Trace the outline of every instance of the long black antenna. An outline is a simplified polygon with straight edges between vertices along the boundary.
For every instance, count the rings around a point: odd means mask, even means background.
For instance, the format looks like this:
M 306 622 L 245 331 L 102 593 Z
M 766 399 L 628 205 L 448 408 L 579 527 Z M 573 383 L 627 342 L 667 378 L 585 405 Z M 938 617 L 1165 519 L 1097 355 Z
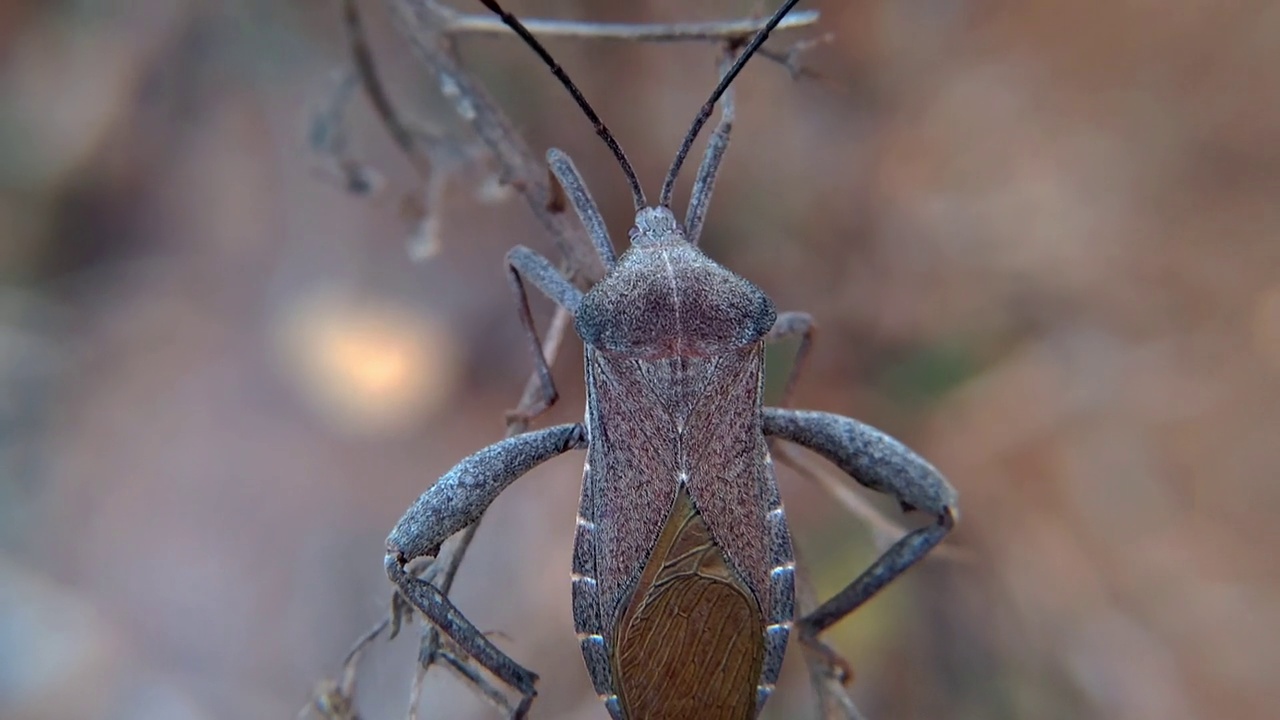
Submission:
M 764 43 L 771 32 L 797 3 L 799 0 L 787 0 L 755 35 L 713 91 L 695 119 L 682 144 L 664 181 L 660 195 L 659 206 L 669 208 L 675 180 L 697 136 L 714 111 L 714 106 L 750 58 Z M 487 6 L 490 0 L 482 0 Z
M 611 150 L 625 174 L 632 191 L 636 211 L 647 206 L 645 196 L 632 166 L 613 135 L 562 68 L 542 45 L 515 16 L 504 9 L 494 0 L 481 0 L 482 4 L 493 12 L 527 44 L 533 49 L 561 82 L 591 122 L 597 134 Z

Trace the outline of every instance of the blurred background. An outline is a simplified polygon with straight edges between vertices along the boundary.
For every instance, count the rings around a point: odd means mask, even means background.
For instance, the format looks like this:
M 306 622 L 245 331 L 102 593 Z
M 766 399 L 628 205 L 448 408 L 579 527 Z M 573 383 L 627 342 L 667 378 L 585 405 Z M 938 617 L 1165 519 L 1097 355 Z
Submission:
M 830 33 L 802 62 L 823 77 L 793 80 L 778 64 L 756 60 L 737 84 L 738 121 L 703 240 L 708 253 L 766 289 L 781 309 L 808 309 L 821 327 L 796 405 L 853 415 L 896 434 L 934 462 L 962 493 L 963 520 L 946 556 L 927 561 L 829 634 L 857 669 L 853 695 L 869 718 L 1280 718 L 1280 482 L 1280 5 L 1264 2 L 997 0 L 828 1 L 817 28 L 780 35 L 773 47 Z M 531 367 L 503 277 L 502 255 L 514 243 L 555 251 L 521 199 L 493 194 L 491 168 L 461 161 L 433 218 L 438 241 L 425 261 L 406 202 L 422 184 L 359 98 L 348 116 L 347 150 L 382 173 L 383 189 L 367 198 L 345 193 L 307 139 L 309 123 L 330 102 L 346 51 L 334 2 L 11 0 L 0 5 L 0 716 L 11 719 L 290 718 L 387 606 L 382 540 L 411 500 L 462 456 L 496 439 Z M 573 637 L 568 573 L 582 457 L 572 453 L 513 485 L 487 516 L 453 594 L 472 619 L 542 677 L 534 718 L 602 718 Z M 557 40 L 549 45 L 621 139 L 651 195 L 715 75 L 712 45 L 631 45 Z M 537 152 L 557 145 L 576 158 L 618 239 L 630 225 L 630 200 L 618 169 L 569 100 L 527 50 L 506 38 L 466 38 L 462 54 Z M 868 526 L 801 476 L 780 477 L 799 551 L 824 597 L 850 580 L 875 553 Z M 470 141 L 415 60 L 386 3 L 364 3 L 374 48 L 396 101 L 464 149 Z M 763 9 L 753 2 L 511 0 L 523 16 L 626 21 L 724 20 Z M 408 635 L 370 650 L 358 693 L 364 718 L 404 718 L 417 643 Z M 422 718 L 497 717 L 449 673 L 428 677 Z M 563 399 L 541 423 L 581 418 L 580 345 L 570 338 L 555 369 Z M 805 670 L 793 651 L 768 718 L 814 717 Z M 534 304 L 544 327 L 551 305 Z

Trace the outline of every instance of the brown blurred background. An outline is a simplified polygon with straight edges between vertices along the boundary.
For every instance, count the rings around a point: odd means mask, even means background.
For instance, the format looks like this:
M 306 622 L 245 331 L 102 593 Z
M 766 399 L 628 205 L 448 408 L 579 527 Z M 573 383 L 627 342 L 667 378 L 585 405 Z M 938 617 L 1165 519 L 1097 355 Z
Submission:
M 854 415 L 897 434 L 937 464 L 961 491 L 964 516 L 951 559 L 931 559 L 830 634 L 858 669 L 854 696 L 869 718 L 1280 718 L 1280 483 L 1280 87 L 1280 4 L 1262 2 L 820 1 L 821 25 L 775 42 L 833 33 L 803 61 L 825 78 L 792 82 L 778 65 L 757 60 L 738 84 L 738 125 L 703 240 L 709 253 L 769 291 L 781 309 L 808 309 L 820 323 L 819 342 L 796 404 Z M 290 718 L 386 605 L 382 540 L 408 503 L 461 456 L 497 438 L 530 366 L 502 274 L 502 253 L 515 242 L 553 250 L 521 201 L 485 198 L 486 169 L 464 166 L 447 190 L 437 254 L 412 263 L 400 198 L 418 191 L 414 175 L 360 101 L 351 112 L 351 150 L 387 176 L 374 199 L 353 197 L 323 178 L 305 140 L 309 114 L 325 103 L 345 51 L 333 2 L 61 1 L 10 0 L 0 5 L 0 718 Z M 454 595 L 472 618 L 542 676 L 535 718 L 602 718 L 573 639 L 568 576 L 580 456 L 554 461 L 504 493 L 483 525 Z M 711 45 L 644 46 L 558 41 L 549 44 L 627 148 L 651 194 L 714 76 Z M 564 147 L 584 170 L 618 239 L 629 224 L 630 204 L 620 173 L 563 92 L 513 40 L 468 38 L 463 53 L 535 148 Z M 802 478 L 781 477 L 799 547 L 822 593 L 834 592 L 871 558 L 868 527 Z M 412 114 L 448 129 L 453 121 L 380 2 L 365 3 L 370 30 L 394 96 Z M 605 20 L 711 20 L 751 14 L 754 3 L 511 1 L 522 15 Z M 373 648 L 360 684 L 366 718 L 403 718 L 416 647 L 409 637 Z M 423 718 L 497 717 L 448 673 L 431 674 Z M 570 340 L 556 368 L 563 400 L 543 422 L 566 422 L 581 415 L 579 343 Z M 792 656 L 768 718 L 813 717 L 803 666 Z

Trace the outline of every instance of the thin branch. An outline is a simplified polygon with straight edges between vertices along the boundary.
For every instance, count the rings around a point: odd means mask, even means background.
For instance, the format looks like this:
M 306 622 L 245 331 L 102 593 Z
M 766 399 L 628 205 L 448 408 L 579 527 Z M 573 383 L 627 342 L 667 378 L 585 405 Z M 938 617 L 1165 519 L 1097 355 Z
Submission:
M 678 23 L 618 23 L 539 19 L 521 19 L 522 24 L 532 33 L 544 37 L 617 41 L 665 42 L 702 41 L 734 41 L 749 38 L 767 23 L 768 17 L 704 22 Z M 445 20 L 439 31 L 451 34 L 507 34 L 511 32 L 497 17 L 485 14 L 466 14 L 441 6 L 439 14 Z M 777 30 L 796 29 L 816 24 L 820 12 L 813 10 L 791 12 L 778 26 Z
M 308 149 L 318 157 L 320 162 L 312 171 L 327 182 L 335 182 L 346 192 L 359 196 L 375 195 L 385 183 L 385 179 L 374 169 L 351 155 L 348 145 L 349 141 L 346 130 L 345 115 L 353 95 L 359 84 L 359 78 L 352 72 L 346 71 L 335 74 L 335 86 L 329 91 L 327 102 L 312 113 L 307 132 Z
M 820 45 L 831 43 L 836 36 L 832 33 L 827 33 L 819 37 L 798 40 L 784 51 L 777 51 L 764 47 L 758 50 L 757 54 L 781 65 L 787 70 L 793 79 L 805 78 L 817 80 L 826 80 L 826 77 L 814 70 L 805 66 L 801 62 L 801 56 Z
M 847 687 L 852 679 L 853 672 L 848 662 L 818 638 L 808 639 L 797 637 L 807 669 L 811 685 L 816 693 L 820 715 L 825 720 L 865 720 L 849 695 Z M 818 607 L 819 603 L 807 572 L 797 573 L 796 592 L 797 617 L 803 617 Z M 807 567 L 799 551 L 796 547 L 797 567 Z
M 355 705 L 355 694 L 358 665 L 364 653 L 372 642 L 392 625 L 393 615 L 386 615 L 355 642 L 344 659 L 342 673 L 339 680 L 327 679 L 319 682 L 310 702 L 300 710 L 297 717 L 301 719 L 313 714 L 317 714 L 326 720 L 359 720 Z
M 430 166 L 427 156 L 419 151 L 412 133 L 400 119 L 379 77 L 360 14 L 355 0 L 342 0 L 343 25 L 356 72 L 367 95 L 381 123 L 424 181 L 430 175 Z
M 446 99 L 453 103 L 456 113 L 470 125 L 482 142 L 492 153 L 503 179 L 523 196 L 536 217 L 547 230 L 575 276 L 595 280 L 603 276 L 603 268 L 595 258 L 584 232 L 566 214 L 548 211 L 551 191 L 546 181 L 545 166 L 535 156 L 487 92 L 460 67 L 451 39 L 441 31 L 447 10 L 432 0 L 389 0 L 399 17 L 416 54 L 433 76 Z

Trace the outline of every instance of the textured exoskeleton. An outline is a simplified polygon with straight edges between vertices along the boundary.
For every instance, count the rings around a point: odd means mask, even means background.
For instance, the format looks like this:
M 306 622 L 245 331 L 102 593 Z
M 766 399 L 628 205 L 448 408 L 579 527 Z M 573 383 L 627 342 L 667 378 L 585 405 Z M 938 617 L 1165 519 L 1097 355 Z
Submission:
M 507 254 L 508 270 L 548 404 L 557 396 L 528 307 L 524 282 L 530 282 L 571 312 L 585 348 L 587 404 L 584 423 L 540 429 L 499 442 L 462 461 L 421 496 L 388 537 L 386 568 L 402 595 L 476 662 L 523 695 L 513 715 L 522 716 L 535 694 L 536 676 L 502 652 L 458 611 L 438 589 L 404 569 L 411 559 L 434 555 L 443 541 L 478 518 L 499 493 L 534 466 L 571 449 L 587 449 L 572 568 L 573 613 L 581 648 L 596 691 L 614 719 L 755 719 L 774 688 L 790 634 L 814 643 L 818 633 L 849 613 L 942 541 L 957 517 L 957 493 L 931 465 L 893 438 L 847 417 L 763 406 L 764 346 L 777 337 L 799 336 L 805 353 L 814 327 L 805 313 L 778 313 L 763 291 L 708 258 L 696 247 L 705 210 L 733 120 L 728 82 L 767 34 L 767 27 L 724 74 L 707 108 L 723 94 L 723 115 L 708 146 L 683 227 L 669 209 L 670 187 L 705 113 L 691 131 L 655 207 L 647 207 L 625 157 L 616 151 L 632 183 L 638 209 L 629 249 L 617 259 L 600 214 L 568 156 L 552 149 L 547 160 L 585 226 L 608 272 L 589 292 L 581 293 L 542 256 L 521 246 Z M 832 599 L 804 618 L 794 619 L 795 567 L 789 531 L 766 439 L 794 442 L 823 456 L 859 482 L 935 519 L 904 537 Z

